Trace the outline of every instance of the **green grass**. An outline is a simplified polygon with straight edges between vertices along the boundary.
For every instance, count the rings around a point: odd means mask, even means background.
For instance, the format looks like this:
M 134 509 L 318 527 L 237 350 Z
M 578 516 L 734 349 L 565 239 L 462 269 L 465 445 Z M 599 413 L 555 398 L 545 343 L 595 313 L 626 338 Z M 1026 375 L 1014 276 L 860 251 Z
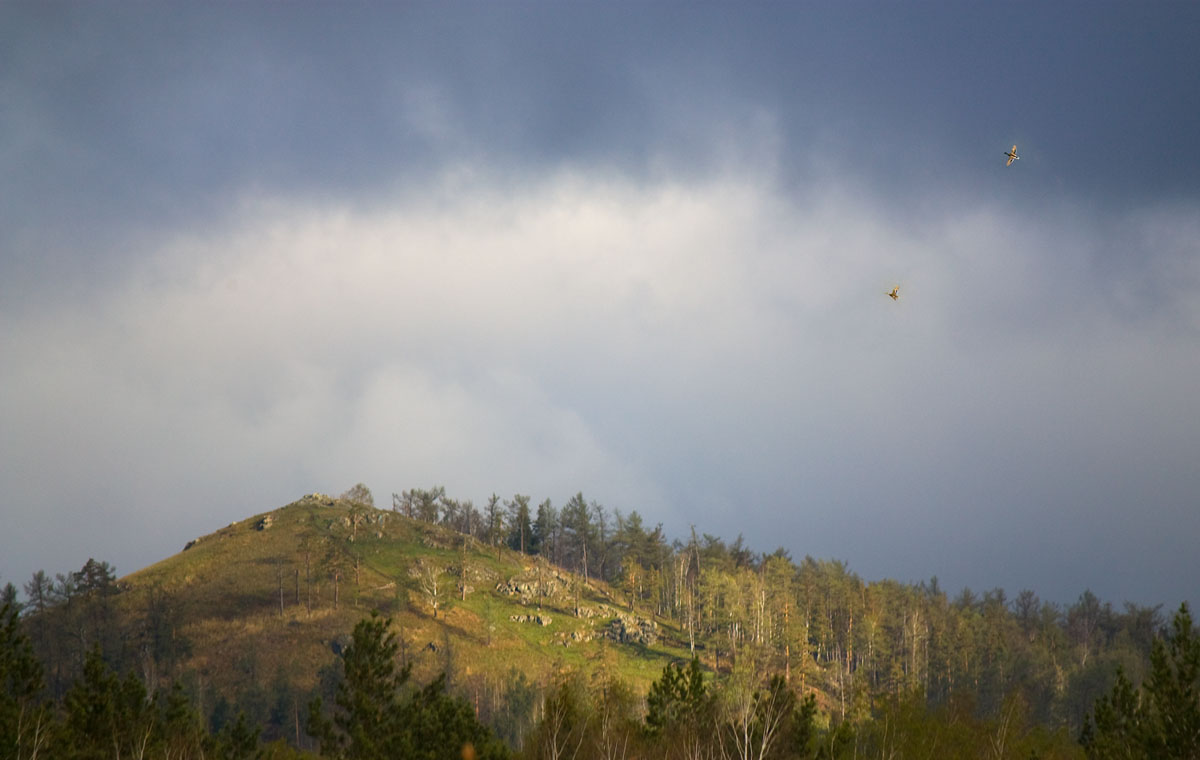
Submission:
M 262 684 L 281 674 L 299 688 L 311 688 L 320 668 L 335 661 L 330 642 L 349 635 L 357 621 L 375 607 L 391 618 L 414 662 L 414 676 L 426 681 L 441 668 L 442 656 L 426 648 L 431 642 L 440 649 L 449 641 L 458 671 L 502 680 L 514 666 L 535 683 L 547 680 L 563 667 L 592 672 L 602 667 L 644 692 L 669 661 L 687 656 L 687 651 L 660 643 L 646 648 L 601 638 L 599 632 L 614 619 L 603 608 L 624 609 L 603 583 L 590 582 L 580 603 L 602 612 L 591 619 L 573 617 L 574 598 L 544 598 L 541 612 L 553 619 L 549 626 L 512 621 L 511 616 L 537 614 L 537 606 L 495 591 L 497 584 L 518 576 L 533 579 L 533 559 L 475 542 L 468 542 L 466 554 L 471 590 L 464 601 L 457 594 L 456 576 L 445 574 L 447 608 L 434 613 L 409 572 L 419 561 L 456 569 L 463 558 L 462 535 L 390 512 L 368 510 L 369 524 L 359 525 L 355 541 L 346 522 L 348 503 L 308 499 L 234 523 L 204 537 L 188 549 L 122 579 L 128 591 L 118 596 L 124 615 L 140 615 L 153 589 L 166 594 L 177 612 L 180 633 L 192 642 L 192 654 L 181 669 L 194 671 L 217 691 L 233 696 L 251 669 Z M 338 607 L 334 610 L 331 568 L 341 567 Z M 573 631 L 592 633 L 590 641 L 565 641 Z M 679 635 L 659 621 L 660 632 L 680 641 Z M 280 615 L 279 580 L 283 576 L 284 606 Z M 273 523 L 262 531 L 255 527 L 268 515 Z M 305 547 L 311 582 L 305 584 Z M 355 584 L 354 557 L 359 557 L 358 580 Z

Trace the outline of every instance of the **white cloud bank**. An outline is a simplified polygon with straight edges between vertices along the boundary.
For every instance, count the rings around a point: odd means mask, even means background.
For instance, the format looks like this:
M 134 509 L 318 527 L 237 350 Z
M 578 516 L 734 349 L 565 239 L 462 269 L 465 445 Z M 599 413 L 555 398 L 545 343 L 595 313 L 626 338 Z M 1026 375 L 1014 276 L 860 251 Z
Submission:
M 1088 230 L 1070 215 L 1013 226 L 1004 208 L 951 209 L 925 226 L 892 219 L 870 199 L 837 188 L 789 199 L 759 176 L 729 176 L 705 182 L 649 184 L 564 172 L 523 185 L 463 168 L 418 195 L 410 192 L 366 208 L 284 199 L 247 201 L 222 229 L 186 231 L 148 247 L 139 267 L 116 289 L 7 320 L 0 329 L 0 415 L 6 526 L 28 540 L 5 542 L 4 577 L 22 582 L 33 569 L 67 570 L 95 555 L 128 572 L 176 550 L 190 537 L 314 490 L 341 491 L 361 479 L 384 507 L 391 491 L 442 484 L 460 499 L 521 492 L 560 503 L 578 490 L 614 509 L 637 510 L 679 536 L 690 526 L 731 539 L 741 531 L 755 549 L 841 557 L 869 578 L 941 576 L 947 584 L 1029 586 L 1052 597 L 1092 588 L 1151 602 L 1179 592 L 1183 585 L 1149 585 L 1158 565 L 1128 581 L 1087 578 L 1095 553 L 1112 551 L 1132 534 L 1149 556 L 1171 551 L 1197 524 L 1195 503 L 1200 317 L 1185 295 L 1197 282 L 1197 216 L 1188 209 L 1140 211 L 1104 230 Z M 1152 268 L 1100 265 L 1112 229 L 1156 263 Z M 1029 550 L 1035 557 L 1016 563 L 1004 555 Z M 896 304 L 882 293 L 901 284 Z

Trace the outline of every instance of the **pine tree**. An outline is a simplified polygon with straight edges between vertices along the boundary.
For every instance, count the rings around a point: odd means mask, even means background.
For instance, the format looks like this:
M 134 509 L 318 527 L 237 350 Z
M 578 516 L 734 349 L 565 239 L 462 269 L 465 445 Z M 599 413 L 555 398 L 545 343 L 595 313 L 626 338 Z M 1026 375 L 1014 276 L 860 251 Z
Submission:
M 393 724 L 399 707 L 400 689 L 410 676 L 410 668 L 396 669 L 398 647 L 395 634 L 390 631 L 390 619 L 381 618 L 376 610 L 369 618 L 359 621 L 354 630 L 351 644 L 345 649 L 342 662 L 345 676 L 338 686 L 335 701 L 339 710 L 331 721 L 322 713 L 320 697 L 310 705 L 310 734 L 319 740 L 323 755 L 350 760 L 373 760 L 401 754 L 406 748 L 398 746 L 398 732 Z
M 34 654 L 30 640 L 21 630 L 17 607 L 6 602 L 0 609 L 0 758 L 20 760 L 36 757 L 46 743 L 51 721 L 49 708 L 39 698 L 43 685 L 42 666 Z
M 131 673 L 123 680 L 104 663 L 99 647 L 95 645 L 88 653 L 81 678 L 71 686 L 64 698 L 64 714 L 62 730 L 57 734 L 52 756 L 64 760 L 106 760 L 113 757 L 132 757 L 147 756 L 158 739 L 158 723 L 154 708 L 147 698 L 145 689 L 138 678 Z
M 505 503 L 508 510 L 510 531 L 508 538 L 508 547 L 522 553 L 532 553 L 532 528 L 530 506 L 530 497 L 526 495 L 516 494 L 511 501 Z
M 1196 634 L 1186 602 L 1174 618 L 1172 635 L 1165 641 L 1155 640 L 1151 654 L 1151 669 L 1143 688 L 1147 696 L 1152 740 L 1148 748 L 1154 756 L 1161 757 L 1200 759 L 1200 638 Z
M 1111 693 L 1097 700 L 1092 718 L 1085 721 L 1081 739 L 1089 758 L 1100 760 L 1120 758 L 1176 758 L 1180 760 L 1200 760 L 1200 638 L 1196 634 L 1188 607 L 1185 602 L 1174 617 L 1171 635 L 1165 640 L 1155 640 L 1152 647 L 1150 673 L 1140 689 L 1135 689 L 1122 671 L 1118 671 L 1117 682 Z
M 685 668 L 677 663 L 668 664 L 663 670 L 660 679 L 652 684 L 647 697 L 647 708 L 646 723 L 650 733 L 659 734 L 672 727 L 692 728 L 697 724 L 706 704 L 708 696 L 698 658 L 694 656 Z
M 320 697 L 310 703 L 309 732 L 320 741 L 322 755 L 341 760 L 389 760 L 393 758 L 412 758 L 416 760 L 459 760 L 470 746 L 470 754 L 481 760 L 499 760 L 508 756 L 507 750 L 484 725 L 479 724 L 467 702 L 445 694 L 445 675 L 422 689 L 409 692 L 405 688 L 410 676 L 410 667 L 396 668 L 399 646 L 389 620 L 375 612 L 357 624 L 342 659 L 344 678 L 338 686 L 335 701 L 337 708 L 331 721 L 323 712 Z

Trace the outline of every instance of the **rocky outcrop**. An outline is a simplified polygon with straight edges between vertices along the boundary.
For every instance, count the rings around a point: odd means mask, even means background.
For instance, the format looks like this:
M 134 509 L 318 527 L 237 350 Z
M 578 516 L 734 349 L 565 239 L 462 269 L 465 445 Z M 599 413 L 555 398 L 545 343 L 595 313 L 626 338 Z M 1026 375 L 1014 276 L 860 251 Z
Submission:
M 575 644 L 591 641 L 596 638 L 598 634 L 594 631 L 589 629 L 582 629 L 569 632 L 561 632 L 555 635 L 557 643 L 564 647 L 568 647 Z
M 648 646 L 654 644 L 658 639 L 657 625 L 655 621 L 630 615 L 619 613 L 609 624 L 605 630 L 606 636 L 620 643 L 634 643 Z
M 303 502 L 312 503 L 321 506 L 331 507 L 334 506 L 335 500 L 330 496 L 320 493 L 313 493 L 304 496 L 301 500 Z
M 539 614 L 531 615 L 511 615 L 510 620 L 514 622 L 525 623 L 535 623 L 541 626 L 547 626 L 551 624 L 552 620 L 548 615 L 543 615 Z
M 519 597 L 521 602 L 525 604 L 541 599 L 552 599 L 566 594 L 569 584 L 569 578 L 555 571 L 545 571 L 539 581 L 538 576 L 517 576 L 501 582 L 495 586 L 496 592 L 506 595 Z

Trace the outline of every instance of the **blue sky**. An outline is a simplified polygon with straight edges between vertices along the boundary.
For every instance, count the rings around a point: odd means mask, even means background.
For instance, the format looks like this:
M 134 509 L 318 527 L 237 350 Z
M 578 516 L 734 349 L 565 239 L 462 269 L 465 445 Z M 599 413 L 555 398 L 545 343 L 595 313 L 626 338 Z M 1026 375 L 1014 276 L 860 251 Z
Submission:
M 565 502 L 575 492 L 684 537 L 692 527 L 757 549 L 844 560 L 865 579 L 938 580 L 946 588 L 1029 590 L 1064 603 L 1088 588 L 1111 602 L 1193 603 L 1200 570 L 1200 399 L 1200 106 L 1199 7 L 1192 3 L 483 3 L 379 4 L 5 4 L 0 7 L 0 484 L 0 582 L 75 569 L 94 556 L 127 573 L 178 551 L 188 539 L 316 490 L 337 493 L 362 480 L 385 506 L 392 492 L 436 485 L 481 505 L 492 492 Z M 1005 168 L 1003 152 L 1016 142 L 1022 160 Z

